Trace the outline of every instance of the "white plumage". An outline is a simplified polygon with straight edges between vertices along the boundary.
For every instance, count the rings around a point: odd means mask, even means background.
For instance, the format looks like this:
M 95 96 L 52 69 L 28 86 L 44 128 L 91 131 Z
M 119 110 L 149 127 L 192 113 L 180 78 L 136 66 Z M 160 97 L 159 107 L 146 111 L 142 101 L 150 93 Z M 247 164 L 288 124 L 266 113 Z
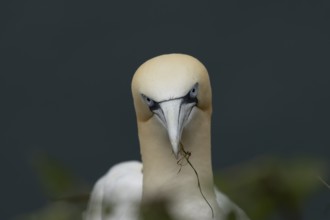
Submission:
M 167 209 L 171 217 L 176 220 L 226 220 L 229 213 L 234 212 L 237 220 L 247 220 L 248 218 L 243 211 L 234 204 L 223 194 L 214 187 L 211 160 L 211 138 L 210 134 L 212 107 L 211 88 L 206 68 L 196 59 L 190 56 L 181 54 L 171 54 L 156 57 L 144 63 L 136 72 L 132 81 L 132 91 L 136 113 L 140 145 L 143 167 L 140 162 L 132 161 L 118 164 L 111 168 L 107 174 L 97 181 L 93 189 L 87 210 L 84 215 L 85 220 L 136 220 L 140 218 L 139 212 L 141 203 L 162 199 L 168 201 Z M 194 168 L 198 174 L 197 178 Z M 192 168 L 188 163 L 192 164 Z
M 110 169 L 108 173 L 98 180 L 93 189 L 89 203 L 88 211 L 85 214 L 85 220 L 135 220 L 139 214 L 139 207 L 142 197 L 142 164 L 137 161 L 130 161 L 117 164 Z

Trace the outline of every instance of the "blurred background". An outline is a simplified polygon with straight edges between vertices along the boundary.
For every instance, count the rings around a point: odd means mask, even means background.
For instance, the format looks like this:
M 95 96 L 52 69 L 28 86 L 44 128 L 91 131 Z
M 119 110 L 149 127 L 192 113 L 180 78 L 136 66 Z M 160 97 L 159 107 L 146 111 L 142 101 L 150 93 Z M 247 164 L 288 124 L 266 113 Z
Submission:
M 325 0 L 253 1 L 235 0 L 208 1 L 186 0 L 103 1 L 41 0 L 5 0 L 0 2 L 0 125 L 1 219 L 15 219 L 28 215 L 30 219 L 48 219 L 41 216 L 49 210 L 74 210 L 76 216 L 83 207 L 80 202 L 85 200 L 92 184 L 113 165 L 121 161 L 140 159 L 135 118 L 130 89 L 130 81 L 137 67 L 149 58 L 166 53 L 186 53 L 197 57 L 209 70 L 213 91 L 213 164 L 217 174 L 216 181 L 240 206 L 257 219 L 330 219 L 330 189 L 324 184 L 330 182 L 325 167 L 330 155 L 330 101 L 330 65 L 330 2 Z M 52 206 L 54 200 L 61 199 L 72 201 L 69 208 L 63 203 Z M 251 202 L 260 208 L 250 207 Z M 257 197 L 254 190 L 261 190 Z M 263 208 L 261 204 L 271 204 Z

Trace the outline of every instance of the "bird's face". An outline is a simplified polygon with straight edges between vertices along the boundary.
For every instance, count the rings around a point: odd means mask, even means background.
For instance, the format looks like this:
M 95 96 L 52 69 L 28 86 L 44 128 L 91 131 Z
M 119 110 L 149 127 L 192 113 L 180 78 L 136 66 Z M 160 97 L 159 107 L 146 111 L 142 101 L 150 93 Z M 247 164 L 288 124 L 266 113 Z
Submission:
M 167 130 L 169 141 L 171 144 L 173 153 L 178 157 L 182 132 L 194 116 L 194 107 L 210 115 L 212 110 L 211 101 L 211 89 L 208 74 L 206 68 L 196 59 L 188 55 L 176 54 L 159 56 L 147 61 L 139 67 L 134 76 L 132 82 L 132 90 L 137 118 L 139 122 L 147 121 L 154 117 L 156 118 L 160 126 L 162 126 Z

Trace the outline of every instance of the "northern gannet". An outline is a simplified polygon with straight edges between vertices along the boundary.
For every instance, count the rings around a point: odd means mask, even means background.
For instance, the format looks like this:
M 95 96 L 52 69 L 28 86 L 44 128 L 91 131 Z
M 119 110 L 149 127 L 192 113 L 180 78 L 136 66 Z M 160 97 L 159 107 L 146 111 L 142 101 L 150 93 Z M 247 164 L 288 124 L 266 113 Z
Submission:
M 211 130 L 212 96 L 211 87 L 207 70 L 202 63 L 192 56 L 181 54 L 168 54 L 155 57 L 142 64 L 137 70 L 132 79 L 132 92 L 136 114 L 142 162 L 134 161 L 120 163 L 111 168 L 107 174 L 97 181 L 93 189 L 87 210 L 85 214 L 85 220 L 134 220 L 139 219 L 139 208 L 141 203 L 162 199 L 167 201 L 169 214 L 176 220 L 226 220 L 229 213 L 235 213 L 237 220 L 249 220 L 244 212 L 214 187 L 211 159 Z

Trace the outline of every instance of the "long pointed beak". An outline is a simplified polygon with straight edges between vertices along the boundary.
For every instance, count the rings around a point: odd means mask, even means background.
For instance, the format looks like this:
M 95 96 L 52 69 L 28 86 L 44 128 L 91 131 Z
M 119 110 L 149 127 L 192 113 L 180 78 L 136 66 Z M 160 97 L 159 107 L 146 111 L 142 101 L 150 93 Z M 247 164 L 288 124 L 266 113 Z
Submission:
M 165 101 L 160 103 L 160 107 L 161 111 L 159 115 L 160 117 L 159 118 L 167 130 L 170 143 L 171 143 L 173 153 L 178 160 L 178 158 L 180 150 L 180 144 L 182 133 L 183 128 L 186 123 L 186 121 L 191 111 L 192 105 L 184 103 L 182 99 L 172 99 L 174 100 Z

